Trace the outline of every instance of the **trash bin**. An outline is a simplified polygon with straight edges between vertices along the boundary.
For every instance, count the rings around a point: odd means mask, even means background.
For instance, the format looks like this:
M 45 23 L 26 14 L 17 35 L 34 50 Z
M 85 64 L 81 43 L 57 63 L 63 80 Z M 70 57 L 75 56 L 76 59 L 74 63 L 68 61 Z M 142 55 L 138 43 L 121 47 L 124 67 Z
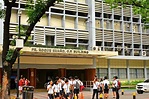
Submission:
M 22 93 L 22 99 L 33 99 L 33 95 L 34 87 L 32 86 L 23 86 L 22 91 L 23 95 Z

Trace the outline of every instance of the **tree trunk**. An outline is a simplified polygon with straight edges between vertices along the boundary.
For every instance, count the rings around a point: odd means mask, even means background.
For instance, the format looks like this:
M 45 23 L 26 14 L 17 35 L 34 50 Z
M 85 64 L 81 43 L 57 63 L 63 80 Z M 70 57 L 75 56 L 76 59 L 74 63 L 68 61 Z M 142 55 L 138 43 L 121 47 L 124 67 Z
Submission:
M 6 60 L 3 64 L 3 74 L 2 87 L 2 99 L 10 99 L 10 90 L 9 92 L 10 86 L 10 79 L 11 71 L 11 67 L 7 61 Z

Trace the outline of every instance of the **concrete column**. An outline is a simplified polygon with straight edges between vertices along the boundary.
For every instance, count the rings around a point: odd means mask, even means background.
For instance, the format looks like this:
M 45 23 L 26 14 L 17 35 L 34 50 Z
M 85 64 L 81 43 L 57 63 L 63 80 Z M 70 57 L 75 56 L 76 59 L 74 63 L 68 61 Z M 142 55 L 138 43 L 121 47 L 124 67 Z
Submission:
M 36 87 L 36 69 L 34 68 L 29 68 L 28 70 L 29 74 L 30 86 L 32 86 Z
M 110 59 L 107 59 L 108 71 L 108 75 L 109 81 L 111 78 L 111 72 L 110 63 Z
M 149 78 L 147 76 L 147 71 L 146 64 L 146 60 L 144 60 L 144 75 L 145 79 Z
M 130 77 L 129 66 L 129 60 L 126 60 L 127 73 L 127 77 L 128 81 L 130 81 Z
M 59 71 L 59 77 L 66 77 L 66 69 L 64 68 L 60 68 Z
M 89 29 L 88 27 L 89 33 L 89 48 L 87 49 L 92 49 L 93 46 L 96 46 L 96 42 L 95 35 L 96 37 L 95 26 L 95 0 L 89 0 L 87 1 L 89 8 L 88 18 L 89 22 Z

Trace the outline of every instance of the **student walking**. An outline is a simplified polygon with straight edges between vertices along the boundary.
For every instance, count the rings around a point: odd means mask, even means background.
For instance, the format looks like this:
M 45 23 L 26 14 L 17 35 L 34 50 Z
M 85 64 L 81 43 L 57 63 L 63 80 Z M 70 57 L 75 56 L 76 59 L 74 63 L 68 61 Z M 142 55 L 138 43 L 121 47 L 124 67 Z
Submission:
M 103 87 L 104 95 L 104 99 L 108 99 L 109 95 L 110 83 L 107 78 L 107 76 L 105 76 L 103 82 Z
M 64 97 L 66 99 L 70 99 L 71 98 L 70 95 L 70 85 L 68 79 L 65 81 L 64 87 L 63 85 L 64 90 L 64 94 L 65 92 Z
M 53 81 L 51 80 L 50 79 L 49 84 L 47 87 L 48 95 L 49 98 L 47 99 L 54 99 L 53 93 L 54 95 L 53 89 L 54 89 L 53 85 Z
M 98 90 L 97 90 L 99 86 L 99 83 L 97 77 L 95 76 L 93 83 L 93 92 L 92 99 L 94 99 L 94 98 L 96 94 L 96 99 L 98 99 Z
M 116 95 L 116 99 L 119 99 L 119 87 L 120 87 L 118 78 L 119 77 L 115 76 L 112 78 L 114 79 L 115 91 Z

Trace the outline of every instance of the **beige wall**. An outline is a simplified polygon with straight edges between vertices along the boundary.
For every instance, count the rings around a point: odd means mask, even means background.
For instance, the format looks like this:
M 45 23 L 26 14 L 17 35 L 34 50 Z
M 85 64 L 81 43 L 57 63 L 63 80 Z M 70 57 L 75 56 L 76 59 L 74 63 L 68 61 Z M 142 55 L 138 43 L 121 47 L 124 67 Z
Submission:
M 123 60 L 114 59 L 110 60 L 110 68 L 126 68 L 126 60 Z
M 26 24 L 27 26 L 28 22 L 27 24 L 28 17 L 25 11 L 22 11 L 21 18 L 21 24 Z
M 85 0 L 76 0 L 81 3 L 85 3 Z
M 17 10 L 12 10 L 12 12 L 10 22 L 13 23 L 17 23 L 17 17 L 18 19 L 17 14 Z
M 146 62 L 146 67 L 149 68 L 149 60 L 147 61 Z
M 100 28 L 100 20 L 95 20 L 95 24 L 96 28 Z
M 97 64 L 97 68 L 107 68 L 107 60 L 104 58 L 99 58 L 97 61 L 96 66 Z
M 129 67 L 132 68 L 144 68 L 144 62 L 141 60 L 129 60 Z
M 114 25 L 114 29 L 116 30 L 120 30 L 120 22 L 115 22 Z
M 37 25 L 48 26 L 48 16 L 46 15 L 44 15 L 37 24 Z
M 86 30 L 86 20 L 81 18 L 79 18 L 78 21 L 78 29 Z
M 75 19 L 76 18 L 70 17 L 67 16 L 65 20 L 65 27 L 68 28 L 74 29 Z
M 62 16 L 55 15 L 51 15 L 50 26 L 57 27 L 62 27 Z
M 69 65 L 67 64 L 76 65 L 92 65 L 93 61 L 92 59 L 86 58 L 61 58 L 57 57 L 53 58 L 49 57 L 33 57 L 25 56 L 21 56 L 20 60 L 22 61 L 19 63 L 28 64 L 44 64 L 42 65 L 47 64 L 62 64 Z

